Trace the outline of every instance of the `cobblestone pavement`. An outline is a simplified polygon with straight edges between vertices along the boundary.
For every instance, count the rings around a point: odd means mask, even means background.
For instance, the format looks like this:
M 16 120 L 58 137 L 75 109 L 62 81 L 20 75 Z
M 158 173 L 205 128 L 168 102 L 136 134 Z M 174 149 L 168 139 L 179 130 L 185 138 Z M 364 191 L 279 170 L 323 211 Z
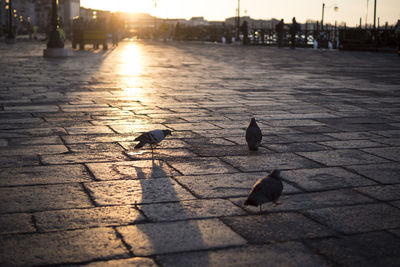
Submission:
M 77 51 L 67 59 L 44 59 L 42 55 L 45 44 L 21 42 L 13 46 L 0 45 L 0 265 L 179 266 L 400 266 L 400 62 L 397 56 L 389 54 L 284 49 L 189 43 L 126 42 L 108 51 Z M 284 188 L 280 206 L 264 205 L 264 213 L 242 205 L 253 183 L 274 168 L 282 169 Z M 155 160 L 151 159 L 151 149 L 134 150 L 134 139 L 141 132 L 157 128 L 172 130 L 173 134 L 165 139 L 155 151 Z M 261 151 L 249 153 L 243 136 L 251 117 L 257 118 L 264 135 Z

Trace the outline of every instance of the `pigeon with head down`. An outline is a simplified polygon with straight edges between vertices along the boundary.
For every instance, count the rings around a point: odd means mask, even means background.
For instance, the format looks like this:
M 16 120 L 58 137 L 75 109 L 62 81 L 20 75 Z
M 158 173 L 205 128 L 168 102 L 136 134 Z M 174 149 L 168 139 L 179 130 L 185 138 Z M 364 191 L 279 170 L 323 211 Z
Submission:
M 244 203 L 244 205 L 256 206 L 260 206 L 260 213 L 262 210 L 262 204 L 269 202 L 273 202 L 276 205 L 281 204 L 277 202 L 283 190 L 283 185 L 281 179 L 280 170 L 273 170 L 268 176 L 264 178 L 260 178 L 254 185 L 251 190 L 247 199 Z
M 259 146 L 261 145 L 262 135 L 261 129 L 259 127 L 256 122 L 255 118 L 252 118 L 250 123 L 247 129 L 246 130 L 246 141 L 248 145 L 249 150 L 254 151 L 258 151 Z

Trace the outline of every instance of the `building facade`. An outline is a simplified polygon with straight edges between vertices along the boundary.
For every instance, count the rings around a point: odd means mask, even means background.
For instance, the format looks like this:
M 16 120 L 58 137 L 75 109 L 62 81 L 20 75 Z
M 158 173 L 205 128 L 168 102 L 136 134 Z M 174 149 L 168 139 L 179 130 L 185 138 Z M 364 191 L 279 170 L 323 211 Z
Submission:
M 17 34 L 26 34 L 31 30 L 33 26 L 36 26 L 39 32 L 45 33 L 50 25 L 51 16 L 52 0 L 0 0 L 0 36 L 8 32 L 9 18 L 9 9 L 7 9 L 11 1 L 13 31 Z M 60 19 L 60 25 L 68 35 L 71 29 L 72 18 L 80 15 L 80 0 L 59 0 L 58 11 L 58 15 Z

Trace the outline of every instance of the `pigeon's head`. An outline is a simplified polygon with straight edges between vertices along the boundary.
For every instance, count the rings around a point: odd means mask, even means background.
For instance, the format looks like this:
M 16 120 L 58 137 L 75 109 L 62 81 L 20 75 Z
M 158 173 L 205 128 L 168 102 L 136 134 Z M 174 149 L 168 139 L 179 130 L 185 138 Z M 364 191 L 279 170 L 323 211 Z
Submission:
M 249 126 L 256 126 L 257 124 L 255 118 L 251 118 L 251 121 Z
M 281 179 L 280 170 L 275 169 L 275 170 L 272 171 L 269 176 L 275 178 Z
M 172 134 L 170 130 L 162 130 L 163 133 L 165 137 Z
M 249 199 L 247 199 L 243 204 L 246 206 L 258 206 L 258 203 L 256 201 Z

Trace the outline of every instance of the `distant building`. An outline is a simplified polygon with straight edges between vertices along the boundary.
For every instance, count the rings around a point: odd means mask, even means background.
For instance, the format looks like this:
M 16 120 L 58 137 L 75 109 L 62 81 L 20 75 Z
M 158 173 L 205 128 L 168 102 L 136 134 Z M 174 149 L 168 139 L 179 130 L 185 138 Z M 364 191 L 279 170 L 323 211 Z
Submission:
M 30 24 L 31 26 L 35 25 L 38 26 L 38 32 L 46 32 L 50 23 L 51 18 L 52 0 L 12 0 L 12 6 L 14 19 L 13 23 L 18 34 L 24 34 Z M 64 31 L 68 34 L 71 28 L 72 18 L 79 15 L 80 7 L 80 0 L 59 0 L 58 13 Z M 8 14 L 5 8 L 6 4 L 4 0 L 0 0 L 0 33 L 6 29 L 8 24 Z
M 197 26 L 204 25 L 208 25 L 208 21 L 203 19 L 205 18 L 203 17 L 192 17 L 186 24 L 190 25 L 191 26 Z
M 242 24 L 244 20 L 245 21 L 247 22 L 249 28 L 258 29 L 274 29 L 276 24 L 279 23 L 279 20 L 275 19 L 265 20 L 257 20 L 253 19 L 248 16 L 242 16 L 244 17 L 240 17 L 240 24 Z M 230 17 L 225 20 L 225 23 L 228 25 L 234 26 L 235 28 L 237 21 L 237 17 Z

